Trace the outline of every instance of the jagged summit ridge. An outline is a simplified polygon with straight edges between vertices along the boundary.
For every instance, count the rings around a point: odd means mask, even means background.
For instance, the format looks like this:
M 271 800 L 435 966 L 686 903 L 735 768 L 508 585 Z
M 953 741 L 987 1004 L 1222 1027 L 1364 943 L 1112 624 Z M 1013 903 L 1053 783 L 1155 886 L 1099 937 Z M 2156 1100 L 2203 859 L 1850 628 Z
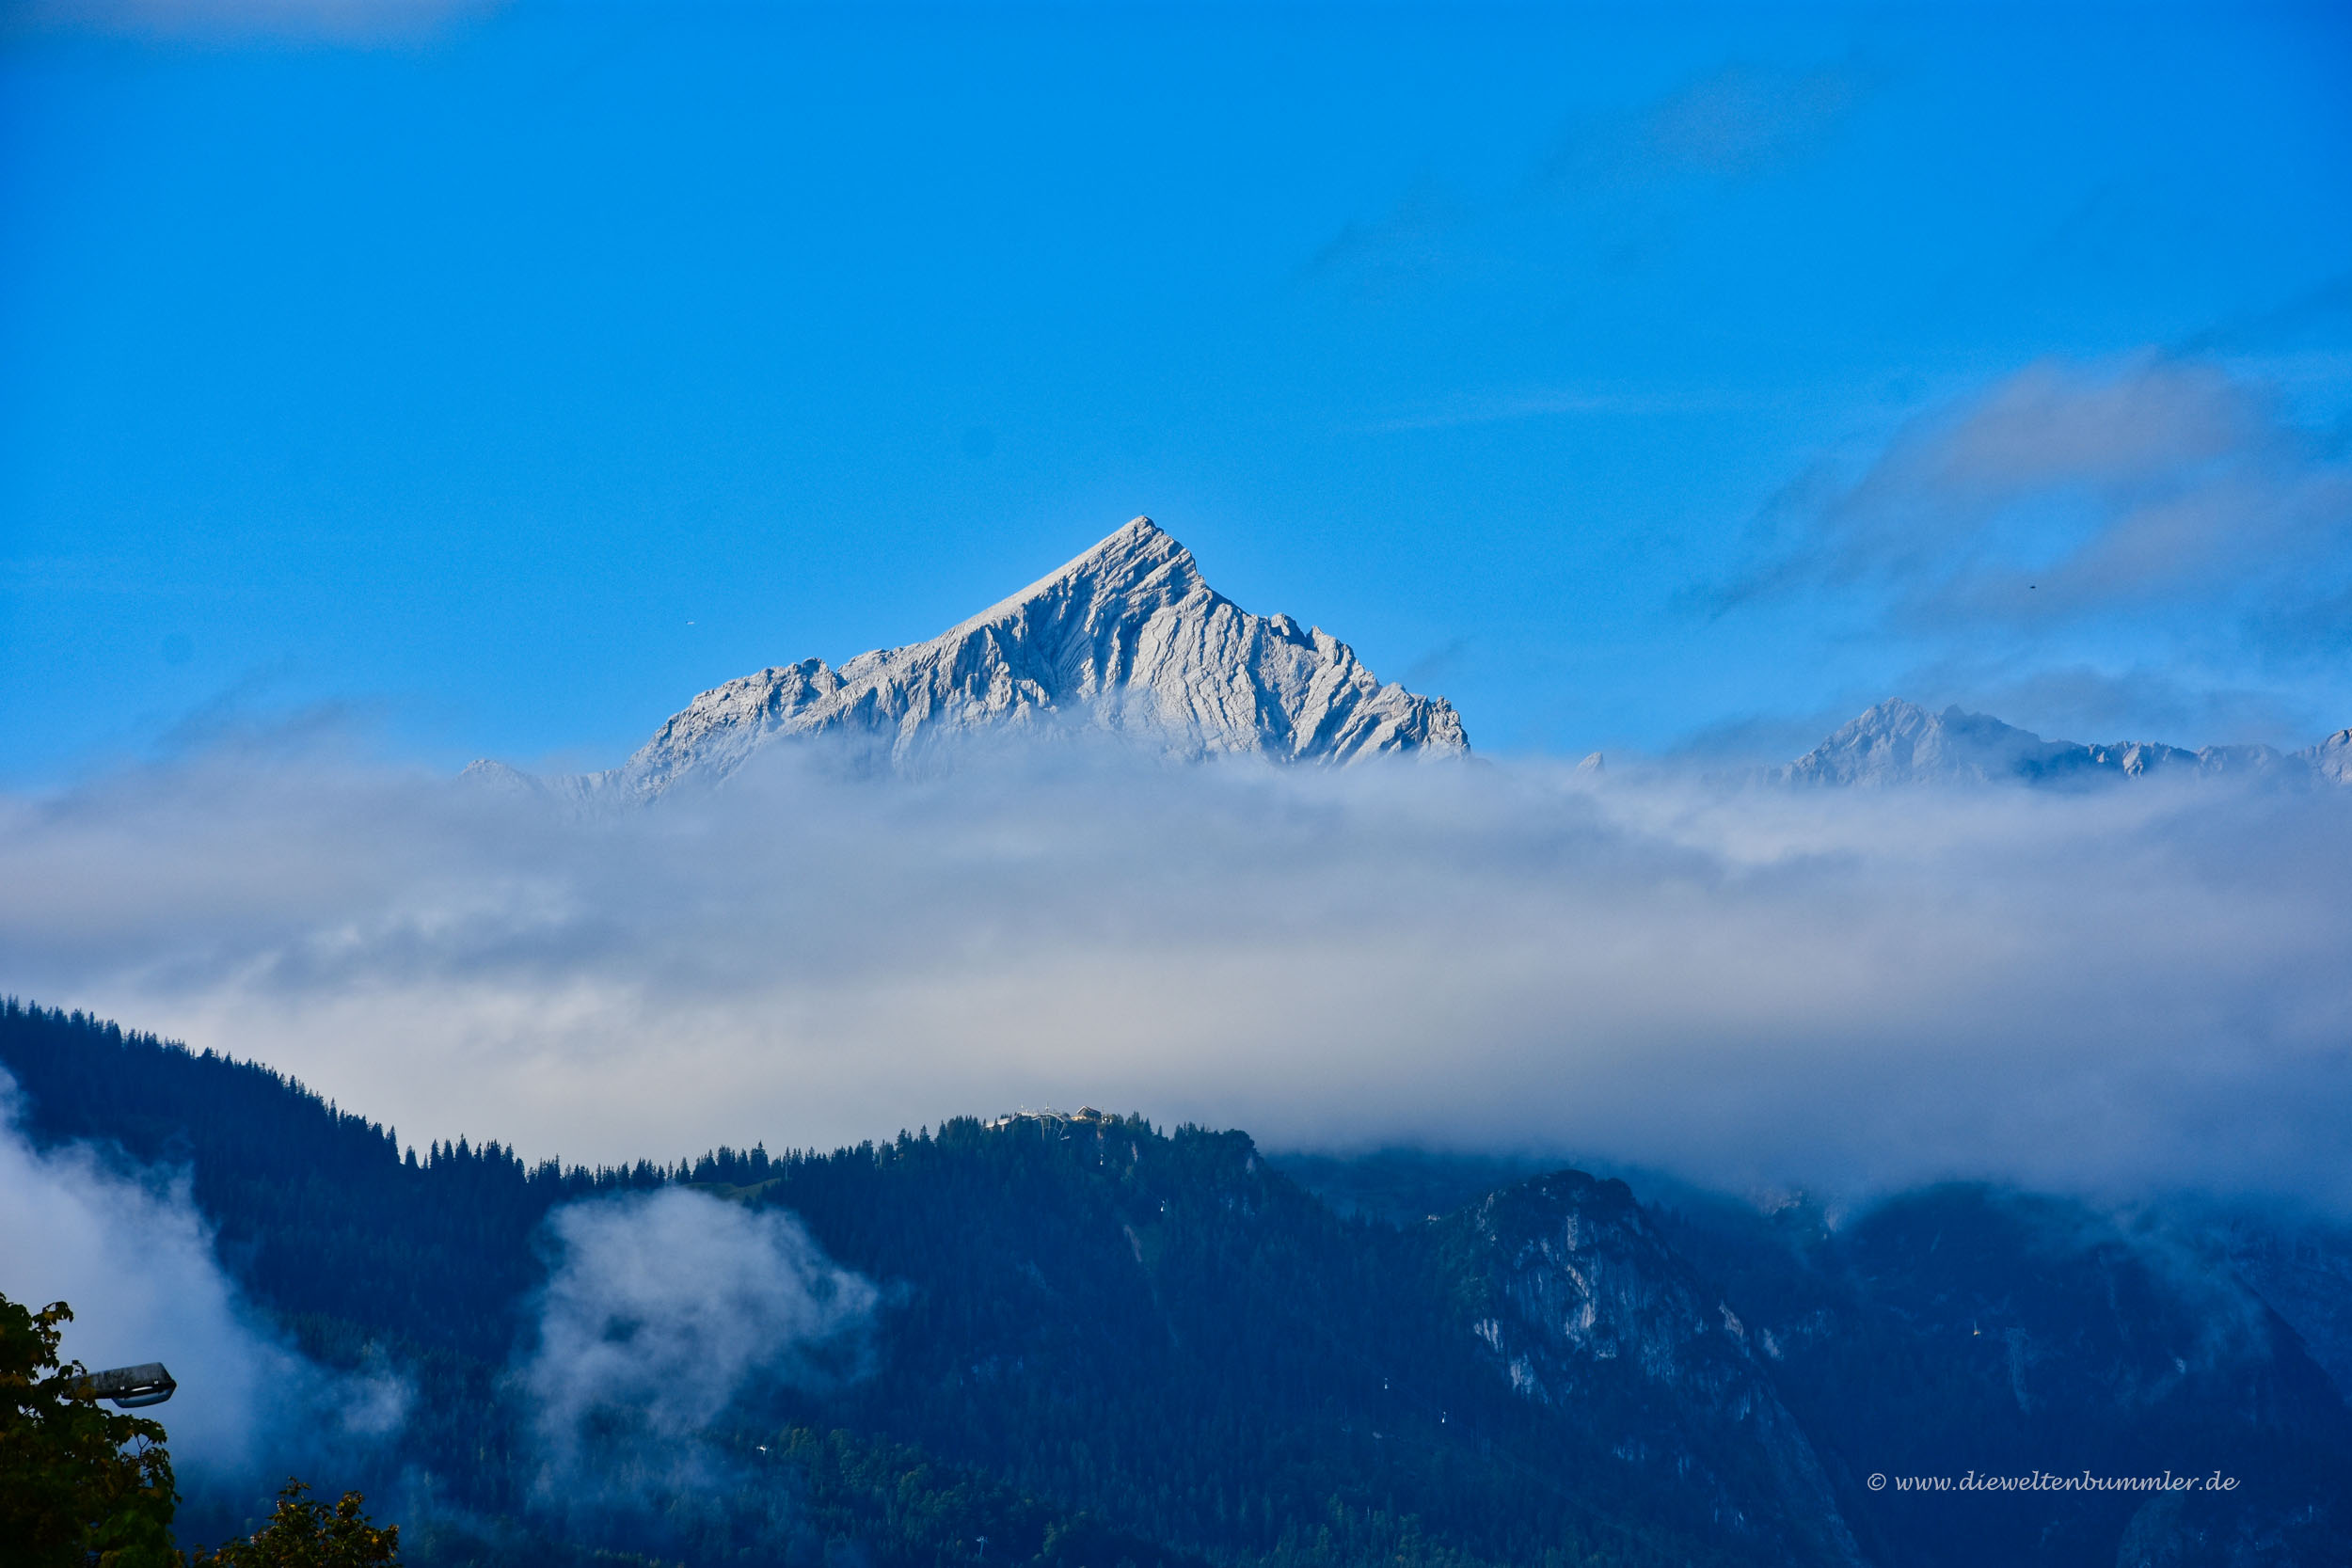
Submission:
M 582 783 L 649 798 L 690 777 L 723 779 L 761 748 L 786 736 L 839 734 L 873 738 L 899 759 L 925 742 L 959 732 L 1075 723 L 1140 736 L 1182 757 L 1249 752 L 1285 760 L 1344 764 L 1381 753 L 1456 754 L 1469 750 L 1461 721 L 1449 704 L 1378 680 L 1343 641 L 1283 615 L 1253 616 L 1210 588 L 1190 551 L 1147 517 L 1137 517 L 1057 570 L 928 641 L 862 654 L 834 670 L 818 658 L 763 670 L 700 693 L 617 769 Z
M 2352 783 L 2352 730 L 2342 731 L 2311 748 L 2289 753 L 2260 745 L 2209 746 L 2194 751 L 2148 740 L 2090 745 L 2046 738 L 1991 717 L 1949 706 L 1939 714 L 1899 698 L 1878 704 L 1829 736 L 1810 752 L 1778 771 L 1787 783 L 1827 785 L 2020 782 L 2031 784 L 2090 783 L 2104 778 L 2133 778 L 2156 773 L 2307 775 L 2333 784 Z

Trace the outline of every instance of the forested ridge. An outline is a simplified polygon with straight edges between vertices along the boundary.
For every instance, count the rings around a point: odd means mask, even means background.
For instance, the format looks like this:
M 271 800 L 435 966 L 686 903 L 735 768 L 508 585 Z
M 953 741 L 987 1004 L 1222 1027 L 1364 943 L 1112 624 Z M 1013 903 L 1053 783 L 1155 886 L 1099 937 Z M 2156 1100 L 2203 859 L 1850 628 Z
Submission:
M 2085 1222 L 2063 1206 L 1968 1186 L 1907 1196 L 1837 1228 L 1800 1206 L 1769 1217 L 1737 1205 L 1644 1206 L 1623 1184 L 1565 1172 L 1412 1224 L 1339 1212 L 1274 1166 L 1245 1134 L 1102 1116 L 969 1120 L 833 1151 L 752 1149 L 608 1169 L 525 1163 L 496 1143 L 404 1150 L 392 1133 L 268 1069 L 12 1001 L 0 1006 L 0 1060 L 23 1089 L 22 1124 L 38 1144 L 91 1140 L 129 1166 L 184 1166 L 230 1272 L 307 1352 L 333 1365 L 389 1362 L 416 1390 L 398 1445 L 317 1484 L 363 1484 L 392 1507 L 413 1562 L 778 1561 L 803 1568 L 1005 1560 L 1089 1565 L 1558 1565 L 1814 1562 L 2108 1564 L 2132 1530 L 2181 1562 L 2343 1560 L 2352 1417 L 2283 1324 L 2228 1354 L 2174 1353 L 2214 1339 L 2211 1323 L 2123 1239 L 2055 1243 Z M 529 1300 L 548 1268 L 543 1222 L 562 1203 L 679 1186 L 798 1216 L 829 1255 L 883 1290 L 867 1365 L 824 1386 L 762 1388 L 713 1426 L 699 1482 L 674 1495 L 638 1486 L 628 1507 L 555 1511 L 532 1489 L 530 1418 L 505 1370 L 530 1339 Z M 2146 1514 L 2138 1498 L 1896 1499 L 1862 1484 L 1869 1469 L 2091 1465 L 2122 1470 L 2159 1462 L 2237 1465 L 2249 1485 L 2232 1500 Z M 1545 1312 L 1596 1280 L 1595 1309 L 1565 1331 Z M 1396 1207 L 1410 1174 L 1389 1169 L 1359 1184 Z M 617 1446 L 599 1462 L 644 1467 Z M 1548 1248 L 1586 1247 L 1556 1269 Z
M 188 1049 L 78 1014 L 47 1011 L 9 999 L 0 1003 L 0 1059 L 24 1093 L 24 1128 L 39 1145 L 86 1138 L 117 1148 L 133 1163 L 187 1168 L 198 1206 L 218 1227 L 221 1252 L 254 1294 L 283 1312 L 347 1320 L 422 1344 L 498 1360 L 506 1353 L 515 1303 L 535 1277 L 528 1239 L 551 1206 L 583 1196 L 660 1185 L 680 1176 L 677 1165 L 596 1169 L 523 1162 L 495 1142 L 401 1150 L 395 1131 L 342 1109 L 265 1065 Z

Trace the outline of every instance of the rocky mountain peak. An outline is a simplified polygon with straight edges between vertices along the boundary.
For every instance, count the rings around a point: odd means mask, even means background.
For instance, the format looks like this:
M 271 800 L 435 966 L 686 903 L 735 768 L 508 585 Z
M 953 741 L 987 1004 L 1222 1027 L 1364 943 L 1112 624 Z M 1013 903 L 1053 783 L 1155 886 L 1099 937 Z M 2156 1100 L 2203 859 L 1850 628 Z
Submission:
M 691 778 L 713 783 L 736 771 L 759 749 L 787 737 L 832 735 L 880 746 L 894 762 L 957 735 L 993 729 L 1048 733 L 1071 728 L 1118 733 L 1179 757 L 1253 753 L 1285 761 L 1344 764 L 1385 753 L 1460 754 L 1469 749 L 1460 719 L 1448 703 L 1379 681 L 1343 641 L 1284 615 L 1253 616 L 1210 588 L 1190 551 L 1147 516 L 1138 516 L 1047 576 L 925 642 L 865 653 L 834 669 L 818 658 L 766 669 L 696 695 L 617 770 L 548 784 L 570 794 L 650 799 Z
M 1139 515 L 1059 568 L 942 634 L 944 641 L 991 626 L 1006 626 L 1074 613 L 1077 623 L 1100 625 L 1107 619 L 1148 618 L 1152 613 L 1200 599 L 1216 600 L 1190 551 L 1148 516 Z M 899 650 L 880 650 L 844 665 L 845 673 L 865 659 L 882 659 Z

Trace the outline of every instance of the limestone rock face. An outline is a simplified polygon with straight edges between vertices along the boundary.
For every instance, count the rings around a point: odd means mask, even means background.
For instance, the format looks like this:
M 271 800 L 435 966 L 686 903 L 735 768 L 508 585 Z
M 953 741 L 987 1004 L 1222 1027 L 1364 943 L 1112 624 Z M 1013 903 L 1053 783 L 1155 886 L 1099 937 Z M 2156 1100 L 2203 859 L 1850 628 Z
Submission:
M 1443 1222 L 1445 1245 L 1475 1335 L 1498 1377 L 1530 1402 L 1576 1412 L 1613 1441 L 1613 1453 L 1629 1464 L 1683 1477 L 1716 1494 L 1714 1514 L 1740 1534 L 1776 1544 L 1788 1560 L 1860 1565 L 1860 1553 L 1811 1442 L 1783 1403 L 1740 1317 L 1672 1248 L 1623 1182 L 1566 1170 L 1503 1188 Z
M 862 654 L 834 670 L 818 658 L 764 670 L 699 694 L 615 771 L 591 776 L 590 792 L 652 798 L 689 779 L 722 780 L 762 748 L 787 737 L 833 734 L 871 740 L 899 761 L 932 740 L 981 730 L 1092 728 L 1122 733 L 1180 758 L 1247 752 L 1287 761 L 1342 765 L 1386 753 L 1462 754 L 1469 747 L 1460 719 L 1449 704 L 1378 680 L 1342 641 L 1279 614 L 1264 618 L 1244 610 L 1207 585 L 1191 552 L 1145 516 L 1136 518 L 1054 573 L 926 642 Z

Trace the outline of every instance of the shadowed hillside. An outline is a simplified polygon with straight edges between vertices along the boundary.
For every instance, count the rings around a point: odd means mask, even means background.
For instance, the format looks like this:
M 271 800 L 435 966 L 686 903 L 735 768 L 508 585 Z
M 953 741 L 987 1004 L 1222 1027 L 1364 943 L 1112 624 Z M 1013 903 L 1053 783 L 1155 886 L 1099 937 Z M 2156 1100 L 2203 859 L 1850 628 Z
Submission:
M 1623 1183 L 1567 1171 L 1506 1181 L 1435 1220 L 1374 1217 L 1466 1174 L 1389 1164 L 1359 1174 L 1361 1214 L 1345 1216 L 1267 1163 L 1246 1135 L 1090 1113 L 970 1120 L 829 1153 L 715 1150 L 698 1159 L 611 1171 L 526 1165 L 496 1145 L 401 1154 L 390 1134 L 267 1069 L 13 1003 L 0 1010 L 0 1060 L 23 1087 L 23 1126 L 38 1143 L 95 1140 L 126 1164 L 185 1166 L 232 1275 L 321 1359 L 389 1354 L 417 1387 L 410 1423 L 367 1479 L 406 1511 L 416 1561 L 569 1561 L 593 1549 L 649 1553 L 675 1561 L 830 1562 L 850 1544 L 873 1562 L 1198 1560 L 1207 1563 L 2110 1563 L 2126 1538 L 2174 1561 L 2325 1561 L 2345 1544 L 2352 1420 L 2288 1328 L 2216 1258 L 2117 1228 L 2063 1201 L 1963 1187 L 1897 1197 L 1833 1230 L 1817 1212 L 1692 1200 L 1650 1209 Z M 532 1342 L 532 1292 L 548 1275 L 547 1214 L 566 1202 L 679 1188 L 798 1217 L 829 1258 L 881 1288 L 870 1345 L 834 1375 L 747 1386 L 708 1427 L 688 1493 L 618 1432 L 595 1437 L 581 1471 L 620 1501 L 554 1513 L 533 1484 L 533 1414 L 506 1370 Z M 2225 1498 L 2050 1494 L 1926 1498 L 1867 1487 L 1868 1474 L 2219 1468 L 2248 1479 Z M 1349 1187 L 1344 1163 L 1307 1164 L 1318 1187 Z

